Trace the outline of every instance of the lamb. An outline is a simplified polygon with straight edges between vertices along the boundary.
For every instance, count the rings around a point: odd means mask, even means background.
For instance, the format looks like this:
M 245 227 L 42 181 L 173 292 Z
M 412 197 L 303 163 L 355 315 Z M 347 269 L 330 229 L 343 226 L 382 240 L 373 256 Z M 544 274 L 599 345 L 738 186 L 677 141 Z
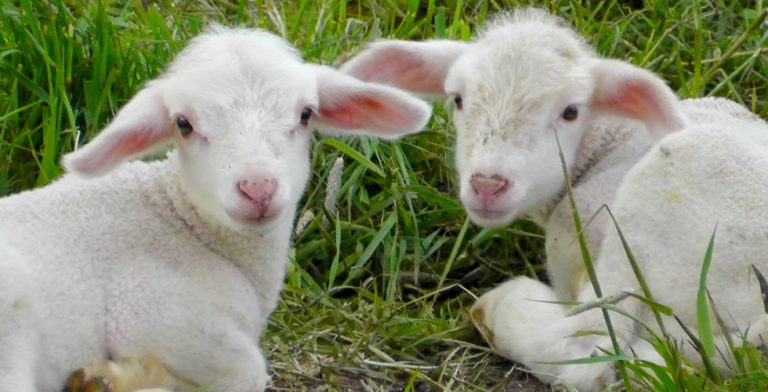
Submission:
M 417 131 L 429 121 L 430 105 L 398 89 L 360 81 L 326 66 L 305 63 L 287 42 L 265 31 L 216 27 L 197 37 L 175 58 L 166 72 L 139 91 L 92 142 L 63 158 L 68 173 L 49 186 L 0 199 L 0 384 L 5 391 L 60 391 L 68 374 L 83 366 L 108 360 L 151 360 L 187 386 L 207 385 L 207 391 L 261 391 L 268 381 L 267 366 L 258 342 L 266 320 L 278 303 L 295 212 L 310 175 L 310 142 L 312 129 L 336 135 L 368 134 L 389 139 Z M 154 152 L 165 144 L 175 145 L 165 159 L 152 162 L 122 162 Z
M 500 354 L 526 365 L 540 380 L 552 384 L 568 384 L 582 391 L 598 390 L 614 381 L 613 362 L 560 365 L 552 362 L 586 358 L 613 348 L 607 336 L 576 332 L 606 329 L 600 309 L 571 315 L 562 301 L 594 302 L 597 298 L 583 265 L 559 155 L 561 150 L 573 184 L 573 192 L 581 217 L 585 220 L 607 204 L 628 242 L 657 302 L 670 306 L 686 326 L 695 329 L 698 280 L 709 238 L 717 227 L 707 286 L 728 326 L 718 334 L 745 335 L 748 342 L 758 342 L 768 333 L 768 321 L 756 280 L 750 277 L 750 266 L 768 270 L 768 147 L 768 124 L 733 101 L 717 98 L 680 100 L 658 76 L 620 60 L 600 58 L 588 44 L 564 22 L 537 9 L 524 9 L 498 16 L 470 43 L 445 40 L 410 42 L 393 40 L 374 42 L 340 69 L 363 80 L 384 83 L 425 95 L 448 96 L 453 103 L 452 117 L 457 132 L 456 159 L 461 201 L 474 223 L 487 227 L 501 227 L 520 217 L 529 217 L 546 230 L 545 247 L 550 286 L 526 277 L 517 277 L 482 295 L 470 311 L 489 329 L 493 345 Z M 595 260 L 596 275 L 605 297 L 628 290 L 643 295 L 612 222 L 602 213 L 584 229 L 588 247 Z M 645 339 L 648 335 L 629 318 L 611 312 L 614 329 L 623 337 L 619 345 L 626 356 L 634 351 L 642 360 L 661 361 Z M 648 326 L 657 326 L 650 309 L 632 297 L 616 305 Z M 664 317 L 666 329 L 674 339 L 688 341 L 675 320 Z M 694 357 L 693 349 L 686 344 L 687 355 Z

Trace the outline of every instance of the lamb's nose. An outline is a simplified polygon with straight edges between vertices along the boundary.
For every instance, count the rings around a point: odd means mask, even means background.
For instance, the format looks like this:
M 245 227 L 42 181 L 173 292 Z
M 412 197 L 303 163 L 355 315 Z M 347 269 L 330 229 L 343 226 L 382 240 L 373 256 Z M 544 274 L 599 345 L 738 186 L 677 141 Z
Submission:
M 249 180 L 242 180 L 238 182 L 238 189 L 243 197 L 256 205 L 261 213 L 264 214 L 268 209 L 273 196 L 276 192 L 278 185 L 277 180 L 270 178 L 263 178 L 265 179 Z
M 470 178 L 470 183 L 476 195 L 485 202 L 490 200 L 503 194 L 512 186 L 512 182 L 508 179 L 498 174 L 494 174 L 488 177 L 480 173 L 475 173 Z

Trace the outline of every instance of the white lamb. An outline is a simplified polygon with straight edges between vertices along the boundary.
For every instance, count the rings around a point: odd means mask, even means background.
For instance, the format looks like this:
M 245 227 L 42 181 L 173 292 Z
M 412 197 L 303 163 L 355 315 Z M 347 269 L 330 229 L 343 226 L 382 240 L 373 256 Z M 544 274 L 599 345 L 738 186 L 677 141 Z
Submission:
M 732 101 L 710 98 L 679 101 L 661 79 L 649 72 L 622 61 L 601 58 L 563 21 L 532 8 L 500 16 L 471 43 L 442 40 L 422 42 L 382 41 L 373 44 L 343 66 L 341 70 L 364 80 L 382 82 L 423 94 L 445 94 L 455 102 L 453 117 L 457 133 L 456 158 L 461 200 L 473 221 L 482 226 L 500 227 L 519 217 L 529 216 L 546 230 L 547 267 L 552 287 L 526 277 L 518 277 L 482 295 L 472 310 L 491 331 L 493 343 L 500 353 L 529 367 L 537 377 L 548 383 L 568 383 L 581 390 L 597 390 L 614 380 L 613 364 L 605 362 L 582 365 L 558 365 L 551 362 L 583 358 L 613 347 L 606 336 L 576 332 L 606 329 L 602 313 L 597 309 L 567 317 L 568 307 L 550 301 L 592 301 L 597 298 L 585 272 L 574 228 L 556 137 L 557 133 L 574 185 L 574 193 L 583 221 L 608 204 L 622 229 L 656 300 L 671 307 L 687 326 L 695 329 L 698 279 L 709 238 L 717 225 L 713 259 L 707 285 L 728 326 L 726 333 L 742 333 L 749 328 L 748 341 L 757 342 L 768 326 L 758 284 L 750 272 L 750 264 L 768 272 L 768 124 Z M 589 248 L 596 261 L 597 277 L 605 296 L 629 289 L 642 294 L 612 222 L 603 213 L 585 229 Z M 613 313 L 613 326 L 623 336 L 622 347 L 626 355 L 630 346 L 644 359 L 659 360 L 632 320 Z M 657 325 L 648 307 L 630 297 L 619 306 L 651 327 Z M 686 338 L 673 319 L 665 318 L 667 328 L 675 339 Z
M 69 373 L 80 367 L 107 359 L 148 358 L 164 366 L 173 376 L 194 386 L 207 385 L 206 391 L 261 391 L 269 379 L 259 340 L 266 318 L 276 306 L 283 279 L 295 211 L 310 174 L 310 141 L 312 128 L 341 135 L 363 132 L 390 139 L 419 130 L 430 117 L 430 105 L 398 89 L 360 81 L 327 67 L 304 63 L 297 52 L 283 40 L 263 31 L 216 27 L 192 41 L 161 76 L 141 89 L 91 143 L 63 158 L 69 173 L 49 186 L 0 199 L 0 389 L 17 392 L 60 391 Z M 121 163 L 170 143 L 177 147 L 162 161 Z

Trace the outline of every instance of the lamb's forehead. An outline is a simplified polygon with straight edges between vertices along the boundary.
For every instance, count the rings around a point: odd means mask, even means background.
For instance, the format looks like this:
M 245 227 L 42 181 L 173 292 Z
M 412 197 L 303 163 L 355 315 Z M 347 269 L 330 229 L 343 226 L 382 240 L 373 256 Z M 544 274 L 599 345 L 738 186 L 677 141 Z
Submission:
M 288 64 L 298 64 L 302 63 L 299 52 L 283 39 L 275 35 L 262 30 L 254 29 L 232 29 L 220 26 L 214 26 L 205 32 L 192 39 L 171 65 L 171 71 L 186 71 L 197 68 L 211 68 L 229 65 L 236 66 L 242 64 L 270 66 Z
M 559 91 L 581 81 L 585 77 L 583 68 L 584 60 L 594 56 L 594 50 L 571 28 L 562 20 L 535 9 L 525 9 L 514 13 L 499 15 L 489 23 L 473 43 L 472 48 L 464 62 L 464 66 L 469 68 L 461 72 L 466 79 L 467 87 L 489 92 L 492 96 L 507 96 L 525 100 L 537 99 L 543 95 L 556 95 Z
M 215 27 L 193 39 L 171 64 L 163 78 L 172 86 L 169 94 L 175 96 L 174 100 L 185 101 L 209 111 L 215 111 L 222 107 L 228 110 L 255 110 L 264 109 L 264 113 L 278 114 L 284 111 L 293 111 L 295 105 L 313 105 L 316 98 L 315 80 L 309 66 L 303 62 L 298 52 L 284 40 L 272 34 L 259 30 Z
M 535 8 L 523 8 L 510 13 L 501 13 L 494 16 L 480 32 L 476 42 L 503 50 L 508 44 L 510 48 L 524 51 L 550 53 L 569 58 L 575 58 L 594 55 L 594 51 L 591 47 L 565 20 Z

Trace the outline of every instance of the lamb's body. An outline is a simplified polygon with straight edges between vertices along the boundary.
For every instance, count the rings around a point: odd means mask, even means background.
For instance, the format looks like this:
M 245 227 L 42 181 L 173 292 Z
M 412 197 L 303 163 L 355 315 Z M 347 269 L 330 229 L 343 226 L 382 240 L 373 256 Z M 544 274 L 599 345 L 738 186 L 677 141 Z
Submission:
M 707 287 L 731 332 L 745 332 L 748 327 L 750 340 L 756 341 L 768 331 L 757 324 L 765 315 L 759 284 L 751 272 L 751 265 L 768 272 L 768 188 L 768 124 L 735 103 L 721 99 L 696 99 L 683 101 L 682 107 L 690 122 L 686 128 L 663 139 L 637 162 L 622 181 L 611 204 L 617 220 L 646 276 L 651 290 L 655 297 L 672 308 L 687 326 L 696 327 L 696 312 L 697 278 L 700 274 L 708 241 L 715 233 L 714 254 L 707 281 Z M 598 272 L 601 283 L 614 292 L 624 287 L 639 289 L 615 230 L 608 227 L 599 256 Z M 640 307 L 647 316 L 650 311 L 647 307 Z
M 607 213 L 598 213 L 603 205 L 613 207 L 613 202 L 626 175 L 657 142 L 640 123 L 627 119 L 608 117 L 593 122 L 582 141 L 572 168 L 574 196 L 582 218 L 586 221 L 593 219 L 585 228 L 585 235 L 592 255 L 597 255 L 606 232 L 615 231 Z M 575 300 L 587 278 L 579 245 L 575 238 L 570 202 L 567 197 L 563 197 L 530 215 L 546 232 L 547 271 L 553 288 L 561 301 Z M 704 134 L 696 135 L 708 127 L 721 130 L 739 140 L 744 137 L 759 137 L 764 131 L 765 123 L 757 116 L 731 101 L 716 98 L 681 100 L 681 109 L 689 120 L 690 129 L 686 130 L 691 144 L 697 148 L 701 145 L 700 155 L 692 154 L 687 158 L 694 164 L 704 157 L 711 159 L 718 155 L 717 142 L 706 145 L 696 137 L 707 139 Z M 650 204 L 638 197 L 637 204 L 646 206 Z M 652 181 L 653 173 L 645 173 L 646 181 Z M 726 215 L 721 209 L 715 215 Z M 718 189 L 716 183 L 706 185 Z M 713 148 L 710 153 L 705 152 L 707 148 Z M 758 139 L 755 146 L 761 145 Z
M 765 313 L 759 286 L 751 273 L 752 264 L 764 271 L 768 269 L 768 214 L 763 207 L 768 203 L 768 124 L 732 102 L 719 99 L 683 100 L 683 109 L 692 119 L 687 128 L 662 139 L 637 161 L 622 159 L 632 165 L 620 181 L 602 171 L 589 174 L 600 186 L 578 182 L 574 193 L 584 220 L 604 203 L 610 207 L 626 238 L 656 300 L 672 309 L 687 327 L 695 329 L 697 325 L 697 283 L 709 239 L 717 227 L 712 263 L 708 275 L 707 286 L 729 329 L 715 332 L 733 334 L 736 342 L 748 328 L 748 341 L 759 344 L 768 332 L 768 317 Z M 562 366 L 544 363 L 589 357 L 599 346 L 610 349 L 610 343 L 606 337 L 569 337 L 580 331 L 605 329 L 603 316 L 597 309 L 566 318 L 566 306 L 536 302 L 561 300 L 550 287 L 525 277 L 512 280 L 484 295 L 473 308 L 495 334 L 494 343 L 500 352 L 529 366 L 539 378 L 551 383 L 567 382 L 582 390 L 592 390 L 604 386 L 613 377 L 610 364 Z M 586 279 L 574 234 L 569 201 L 563 198 L 558 204 L 552 217 L 544 226 L 547 230 L 548 271 L 555 271 L 553 282 L 579 287 L 577 300 L 587 302 L 595 300 L 593 288 Z M 592 222 L 600 228 L 587 230 L 597 275 L 604 295 L 614 295 L 626 289 L 642 294 L 612 221 L 604 219 Z M 623 349 L 631 348 L 643 359 L 657 361 L 658 357 L 642 338 L 647 334 L 625 317 L 614 314 L 612 320 L 617 331 L 624 336 Z M 650 308 L 632 300 L 625 300 L 620 306 L 660 334 Z M 693 359 L 696 355 L 676 321 L 665 317 L 665 327 Z M 567 269 L 579 271 L 570 278 L 560 272 Z M 561 252 L 552 254 L 551 244 Z
M 70 173 L 47 187 L 0 199 L 0 388 L 17 392 L 60 391 L 69 372 L 92 364 L 98 376 L 107 359 L 164 369 L 153 371 L 109 371 L 110 375 L 149 378 L 135 383 L 121 379 L 116 385 L 184 388 L 205 385 L 207 391 L 262 391 L 268 379 L 259 340 L 267 317 L 276 306 L 288 256 L 289 239 L 297 205 L 310 176 L 310 135 L 313 128 L 341 134 L 369 133 L 390 139 L 420 129 L 429 118 L 429 105 L 396 89 L 362 82 L 326 67 L 304 63 L 286 41 L 262 31 L 215 28 L 192 41 L 163 75 L 138 92 L 95 139 L 63 159 Z M 151 152 L 168 143 L 176 146 L 162 162 L 120 165 L 125 160 Z M 152 377 L 169 370 L 171 377 Z
M 10 264 L 3 269 L 3 282 L 24 282 L 26 293 L 14 299 L 32 304 L 36 300 L 25 297 L 39 293 L 38 306 L 24 309 L 38 333 L 40 348 L 34 372 L 38 391 L 52 391 L 61 388 L 62 382 L 72 370 L 103 358 L 120 358 L 150 355 L 165 364 L 171 372 L 196 385 L 208 382 L 225 371 L 232 358 L 239 358 L 243 371 L 264 379 L 265 366 L 257 347 L 266 316 L 275 308 L 282 279 L 290 232 L 290 220 L 260 237 L 249 238 L 222 227 L 203 222 L 181 192 L 172 159 L 149 164 L 135 161 L 117 170 L 110 176 L 86 180 L 69 175 L 47 187 L 0 200 L 1 237 L 22 254 L 25 272 Z M 89 232 L 86 227 L 100 227 L 98 235 Z M 18 357 L 0 358 L 4 361 L 19 361 Z
M 768 321 L 751 265 L 768 272 L 768 124 L 738 105 L 722 99 L 699 99 L 680 101 L 661 79 L 649 72 L 622 61 L 600 58 L 570 27 L 537 9 L 526 9 L 498 17 L 472 42 L 435 41 L 421 42 L 384 41 L 373 44 L 341 69 L 365 80 L 383 82 L 420 93 L 450 95 L 456 104 L 453 114 L 457 137 L 456 160 L 461 200 L 473 221 L 482 226 L 499 227 L 525 215 L 532 218 L 546 230 L 547 267 L 552 286 L 520 276 L 484 294 L 473 308 L 474 315 L 489 328 L 498 352 L 529 367 L 537 377 L 549 383 L 569 383 L 581 390 L 596 390 L 613 380 L 613 364 L 607 361 L 578 365 L 555 365 L 551 363 L 585 358 L 613 348 L 608 336 L 578 333 L 606 329 L 599 308 L 568 317 L 568 308 L 557 301 L 593 302 L 597 297 L 586 275 L 569 202 L 560 157 L 561 153 L 574 183 L 574 195 L 583 223 L 599 212 L 596 219 L 586 225 L 585 233 L 604 297 L 628 289 L 643 295 L 612 221 L 600 207 L 609 206 L 625 236 L 657 302 L 669 306 L 687 327 L 696 329 L 696 298 L 701 268 L 709 238 L 718 227 L 707 286 L 728 327 L 723 333 L 738 334 L 749 330 L 748 341 L 759 342 L 768 332 Z M 625 355 L 635 352 L 642 359 L 658 361 L 658 356 L 642 337 L 644 331 L 629 318 L 612 312 L 613 328 L 623 336 L 620 347 Z M 648 307 L 632 297 L 617 305 L 650 327 L 657 325 Z M 686 335 L 671 318 L 665 327 L 693 359 Z

